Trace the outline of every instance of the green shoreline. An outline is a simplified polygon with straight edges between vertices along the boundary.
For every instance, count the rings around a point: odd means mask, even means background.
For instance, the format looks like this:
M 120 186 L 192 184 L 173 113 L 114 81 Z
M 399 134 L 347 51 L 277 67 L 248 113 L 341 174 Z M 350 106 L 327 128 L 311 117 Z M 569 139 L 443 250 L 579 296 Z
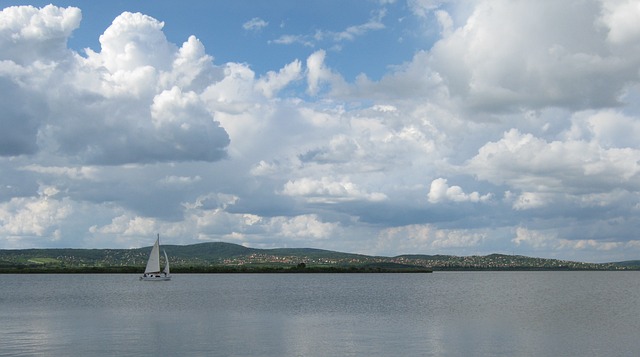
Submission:
M 178 269 L 172 270 L 172 274 L 284 274 L 303 274 L 326 273 L 362 273 L 366 274 L 375 273 L 432 273 L 433 271 L 429 269 L 377 269 L 341 268 L 330 267 L 326 268 L 293 269 L 291 268 L 250 268 L 246 269 L 238 268 L 208 268 L 186 269 Z M 142 269 L 137 269 L 133 270 L 125 269 L 93 268 L 52 269 L 27 268 L 21 269 L 0 269 L 0 274 L 142 274 Z
M 417 266 L 388 267 L 372 266 L 322 266 L 310 267 L 284 266 L 198 266 L 194 267 L 180 267 L 172 268 L 172 274 L 303 274 L 326 273 L 355 273 L 359 274 L 384 273 L 424 273 L 443 272 L 482 272 L 507 272 L 562 271 L 628 271 L 630 270 L 577 269 L 568 267 L 564 268 L 519 267 L 503 268 L 457 267 L 437 268 L 433 269 Z M 32 266 L 8 267 L 0 267 L 0 274 L 141 274 L 143 267 L 129 267 L 125 266 L 111 267 L 58 267 Z

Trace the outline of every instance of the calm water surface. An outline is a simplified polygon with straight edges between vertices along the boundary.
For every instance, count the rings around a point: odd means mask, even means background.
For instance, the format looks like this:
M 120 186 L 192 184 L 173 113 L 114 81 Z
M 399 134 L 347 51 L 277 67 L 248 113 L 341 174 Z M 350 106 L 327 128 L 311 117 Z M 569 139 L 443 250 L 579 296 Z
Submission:
M 140 282 L 137 275 L 0 275 L 0 356 L 319 356 L 636 356 L 640 348 L 640 272 L 438 272 L 433 274 L 319 274 L 175 275 L 171 282 Z

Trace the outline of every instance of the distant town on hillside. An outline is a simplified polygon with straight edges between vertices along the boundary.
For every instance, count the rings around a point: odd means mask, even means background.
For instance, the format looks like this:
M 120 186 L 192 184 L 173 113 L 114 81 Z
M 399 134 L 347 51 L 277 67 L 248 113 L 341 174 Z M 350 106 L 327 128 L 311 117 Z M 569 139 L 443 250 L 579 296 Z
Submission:
M 325 271 L 356 272 L 418 272 L 460 270 L 640 270 L 640 261 L 601 263 L 590 263 L 529 257 L 516 255 L 493 254 L 484 256 L 424 255 L 402 255 L 393 257 L 373 256 L 345 253 L 326 250 L 307 248 L 256 249 L 235 244 L 219 242 L 210 242 L 183 246 L 167 245 L 162 247 L 167 251 L 173 272 L 321 272 Z M 134 249 L 40 249 L 0 250 L 0 272 L 9 273 L 34 272 L 114 272 L 131 273 L 141 271 L 146 262 L 150 247 Z

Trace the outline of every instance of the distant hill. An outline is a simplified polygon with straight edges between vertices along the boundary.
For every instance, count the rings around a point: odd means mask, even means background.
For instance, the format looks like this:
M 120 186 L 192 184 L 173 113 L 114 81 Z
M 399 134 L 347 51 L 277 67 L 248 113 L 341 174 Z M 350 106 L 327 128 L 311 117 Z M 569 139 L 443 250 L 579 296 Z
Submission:
M 375 267 L 379 269 L 386 267 L 421 267 L 436 270 L 617 270 L 640 269 L 640 261 L 633 261 L 597 264 L 537 258 L 515 255 L 492 254 L 485 256 L 417 255 L 402 255 L 394 257 L 379 257 L 309 248 L 289 248 L 263 249 L 249 248 L 236 244 L 221 242 L 209 242 L 189 245 L 165 245 L 161 247 L 169 253 L 172 269 L 199 269 L 203 267 L 287 267 L 303 266 L 309 268 L 316 267 Z M 0 250 L 0 271 L 28 268 L 42 268 L 71 269 L 88 267 L 110 269 L 138 270 L 145 265 L 151 247 L 135 249 L 42 249 Z
M 624 267 L 632 267 L 640 269 L 640 260 L 633 260 L 629 261 L 626 261 L 611 263 L 617 266 Z
M 174 245 L 165 245 L 161 247 L 170 253 L 172 257 L 187 259 L 199 259 L 209 261 L 214 261 L 233 257 L 244 256 L 257 253 L 261 251 L 260 249 L 249 248 L 236 244 L 221 242 L 210 242 L 206 243 L 202 243 L 182 246 Z M 143 248 L 143 250 L 148 252 L 150 248 Z

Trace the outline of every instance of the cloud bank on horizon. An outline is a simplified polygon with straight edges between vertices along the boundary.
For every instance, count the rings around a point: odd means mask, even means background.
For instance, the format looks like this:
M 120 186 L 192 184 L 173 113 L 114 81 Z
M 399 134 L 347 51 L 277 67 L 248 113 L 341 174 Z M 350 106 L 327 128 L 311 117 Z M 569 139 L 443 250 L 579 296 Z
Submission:
M 254 59 L 218 63 L 215 44 L 206 47 L 195 32 L 177 44 L 167 39 L 172 17 L 158 18 L 136 11 L 123 11 L 98 37 L 99 48 L 71 48 L 70 41 L 83 33 L 82 10 L 72 6 L 12 6 L 0 11 L 0 218 L 0 249 L 40 247 L 138 247 L 151 244 L 158 231 L 170 245 L 222 240 L 254 247 L 313 247 L 366 254 L 391 255 L 410 253 L 463 255 L 501 253 L 601 262 L 640 258 L 640 6 L 634 1 L 444 1 L 410 0 L 370 2 L 366 17 L 346 17 L 352 24 L 327 27 L 292 28 L 272 12 L 248 12 L 228 30 L 249 41 L 261 41 L 269 51 L 299 54 L 262 73 L 253 68 L 270 53 L 256 53 Z M 386 63 L 378 76 L 368 66 L 380 52 L 402 45 L 416 46 L 402 62 Z M 363 70 L 353 74 L 360 62 Z

